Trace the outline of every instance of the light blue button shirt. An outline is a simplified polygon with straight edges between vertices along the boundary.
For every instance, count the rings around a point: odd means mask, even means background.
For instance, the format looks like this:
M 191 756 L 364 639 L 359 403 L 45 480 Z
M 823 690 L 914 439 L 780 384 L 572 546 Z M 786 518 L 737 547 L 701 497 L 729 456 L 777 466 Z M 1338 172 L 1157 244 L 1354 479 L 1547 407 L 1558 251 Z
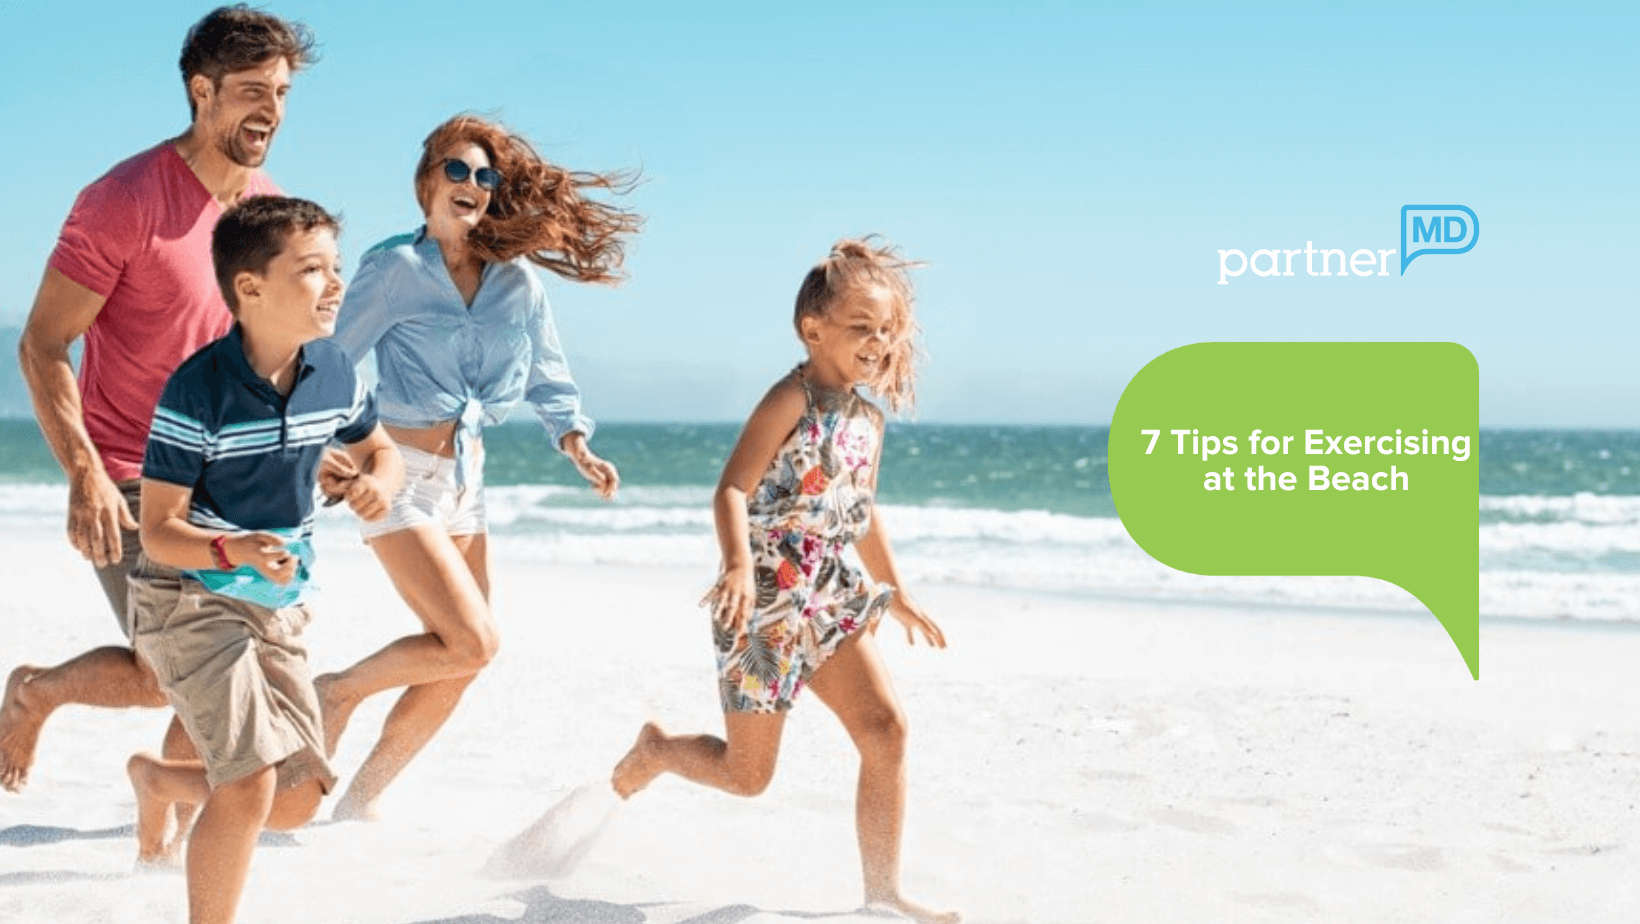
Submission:
M 590 438 L 594 422 L 580 412 L 580 394 L 563 356 L 541 280 L 525 258 L 486 265 L 473 304 L 466 305 L 449 274 L 436 241 L 422 230 L 388 239 L 366 253 L 347 291 L 333 339 L 355 364 L 374 348 L 378 372 L 377 411 L 382 423 L 416 429 L 456 419 L 457 479 L 464 484 L 473 458 L 473 444 L 484 426 L 500 423 L 521 398 L 533 405 L 555 449 L 566 434 L 577 430 Z

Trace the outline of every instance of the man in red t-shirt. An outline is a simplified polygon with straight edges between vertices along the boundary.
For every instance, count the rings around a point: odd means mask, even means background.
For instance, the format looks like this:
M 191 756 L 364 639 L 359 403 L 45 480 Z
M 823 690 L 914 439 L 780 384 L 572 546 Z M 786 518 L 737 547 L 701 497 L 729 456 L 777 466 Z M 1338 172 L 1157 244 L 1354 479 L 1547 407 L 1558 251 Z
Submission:
M 67 530 L 70 543 L 92 563 L 127 638 L 126 579 L 139 551 L 137 498 L 141 467 L 151 418 L 165 382 L 183 359 L 228 331 L 232 322 L 213 271 L 210 234 L 223 210 L 242 198 L 280 192 L 260 169 L 280 125 L 292 74 L 313 59 L 313 37 L 306 27 L 241 5 L 213 10 L 189 30 L 179 63 L 193 119 L 187 132 L 119 164 L 82 191 L 59 234 L 19 345 L 20 360 L 43 435 L 66 473 L 70 491 Z M 111 708 L 166 705 L 154 676 L 129 647 L 101 647 L 51 668 L 22 665 L 11 672 L 0 707 L 0 786 L 18 792 L 26 782 L 40 729 L 55 708 L 71 702 Z M 191 756 L 193 747 L 175 721 L 166 738 L 166 755 Z M 69 346 L 81 336 L 85 341 L 78 382 L 69 358 Z

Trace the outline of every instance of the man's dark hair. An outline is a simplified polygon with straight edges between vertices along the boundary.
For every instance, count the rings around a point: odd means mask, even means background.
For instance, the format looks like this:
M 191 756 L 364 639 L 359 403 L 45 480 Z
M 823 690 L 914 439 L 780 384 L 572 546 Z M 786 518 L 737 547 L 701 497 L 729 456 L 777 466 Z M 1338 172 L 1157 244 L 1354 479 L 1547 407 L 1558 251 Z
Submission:
M 301 22 L 288 21 L 241 3 L 215 9 L 191 27 L 184 42 L 179 64 L 189 103 L 191 119 L 196 113 L 196 105 L 188 86 L 193 75 L 200 74 L 211 80 L 213 87 L 220 87 L 223 75 L 257 66 L 276 56 L 284 57 L 293 73 L 316 60 L 315 39 L 311 30 Z
M 265 276 L 269 265 L 283 249 L 290 235 L 325 228 L 339 233 L 340 221 L 320 206 L 308 200 L 287 197 L 259 196 L 244 200 L 227 210 L 218 221 L 212 237 L 212 256 L 217 280 L 227 306 L 237 316 L 238 306 L 233 280 L 243 271 Z

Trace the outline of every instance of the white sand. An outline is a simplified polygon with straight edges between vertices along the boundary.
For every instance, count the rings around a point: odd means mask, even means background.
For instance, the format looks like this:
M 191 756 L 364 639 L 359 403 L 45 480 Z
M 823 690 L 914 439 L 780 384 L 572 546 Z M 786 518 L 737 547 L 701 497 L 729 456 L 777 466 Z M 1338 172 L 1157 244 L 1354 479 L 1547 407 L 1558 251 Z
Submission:
M 881 637 L 913 730 L 904 880 L 909 893 L 982 922 L 1631 922 L 1640 919 L 1640 627 L 1511 622 L 1483 626 L 1481 683 L 1473 682 L 1434 618 L 1156 607 L 932 586 L 915 589 L 953 641 L 946 653 L 907 648 L 888 626 Z M 647 717 L 676 730 L 719 730 L 709 638 L 695 603 L 710 574 L 611 567 L 572 569 L 501 559 L 494 566 L 504 650 L 439 738 L 389 793 L 379 825 L 320 823 L 263 841 L 241 911 L 241 922 L 692 922 L 702 924 L 851 920 L 860 895 L 852 822 L 855 757 L 838 724 L 813 700 L 793 713 L 774 786 L 758 800 L 734 799 L 666 777 L 617 813 L 614 825 L 571 877 L 548 884 L 486 880 L 477 871 L 494 850 L 576 786 L 605 776 Z M 0 922 L 185 921 L 182 878 L 134 874 L 133 802 L 122 768 L 131 751 L 157 748 L 165 716 L 70 708 L 48 725 L 28 790 L 0 796 Z M 115 637 L 92 575 L 57 536 L 23 537 L 0 535 L 12 596 L 0 605 L 0 667 L 57 660 Z M 319 569 L 326 588 L 310 642 L 320 670 L 346 664 L 413 625 L 365 549 L 330 547 Z M 388 700 L 361 707 L 338 756 L 344 776 L 357 766 Z

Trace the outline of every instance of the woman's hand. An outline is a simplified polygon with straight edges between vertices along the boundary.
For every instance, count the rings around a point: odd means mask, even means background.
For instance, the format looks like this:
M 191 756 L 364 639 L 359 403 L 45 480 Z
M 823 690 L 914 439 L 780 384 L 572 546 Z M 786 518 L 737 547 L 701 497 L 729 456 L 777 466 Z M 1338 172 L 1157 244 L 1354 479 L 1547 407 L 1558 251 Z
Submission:
M 324 504 L 329 507 L 346 499 L 351 484 L 361 473 L 346 452 L 329 447 L 323 454 L 318 474 L 318 481 L 320 488 L 326 499 Z
M 914 632 L 921 635 L 927 643 L 934 647 L 943 649 L 947 646 L 942 631 L 938 626 L 920 607 L 902 594 L 897 593 L 890 604 L 888 612 L 905 630 L 908 644 L 916 645 Z M 880 625 L 880 621 L 872 627 L 873 634 Z
M 381 479 L 372 474 L 358 474 L 346 483 L 344 497 L 355 514 L 365 521 L 376 521 L 385 517 L 391 509 L 392 495 L 388 493 Z
M 573 430 L 562 439 L 561 446 L 564 452 L 598 495 L 607 500 L 613 497 L 619 487 L 619 473 L 614 465 L 596 455 L 588 448 L 585 435 Z
M 753 566 L 749 562 L 743 565 L 725 568 L 716 583 L 700 601 L 699 606 L 710 606 L 714 620 L 737 635 L 748 621 L 753 610 L 756 598 L 755 576 Z
M 289 584 L 296 572 L 298 560 L 285 545 L 285 540 L 274 534 L 262 532 L 253 532 L 230 536 L 223 546 L 230 564 L 237 566 L 248 564 L 276 584 L 283 585 Z

